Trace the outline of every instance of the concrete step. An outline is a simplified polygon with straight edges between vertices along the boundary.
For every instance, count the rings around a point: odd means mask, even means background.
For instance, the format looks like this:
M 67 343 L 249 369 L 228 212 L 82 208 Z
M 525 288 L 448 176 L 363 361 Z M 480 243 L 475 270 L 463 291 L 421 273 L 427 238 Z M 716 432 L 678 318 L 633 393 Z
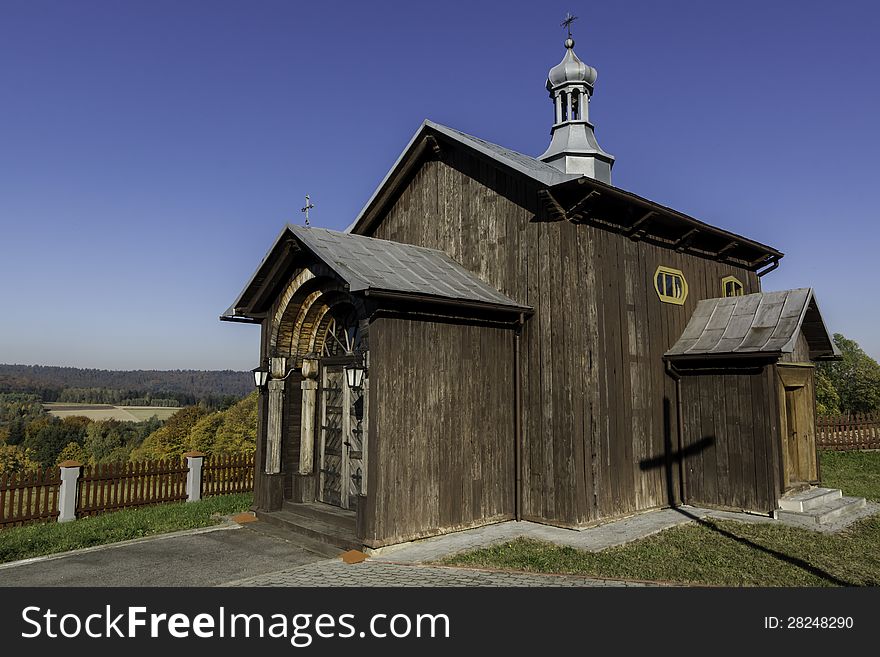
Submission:
M 343 552 L 341 548 L 294 532 L 284 526 L 258 520 L 244 525 L 241 529 L 286 541 L 297 547 L 314 554 L 329 558 L 336 558 Z
M 362 549 L 363 545 L 357 539 L 353 530 L 348 527 L 304 515 L 296 514 L 282 509 L 274 512 L 256 512 L 258 519 L 285 529 L 293 533 L 345 550 Z
M 335 524 L 350 529 L 353 533 L 356 528 L 356 516 L 355 512 L 319 502 L 307 503 L 297 503 L 286 501 L 282 505 L 282 510 L 295 515 L 312 518 L 331 524 Z
M 802 512 L 822 507 L 822 506 L 842 497 L 842 493 L 840 489 L 835 489 L 816 487 L 797 493 L 784 496 L 780 501 L 779 506 L 781 510 L 796 512 Z
M 858 514 L 866 505 L 866 498 L 840 497 L 824 503 L 814 508 L 803 511 L 796 511 L 778 510 L 777 515 L 779 520 L 809 527 L 815 527 L 821 525 L 826 525 L 842 521 L 851 516 Z

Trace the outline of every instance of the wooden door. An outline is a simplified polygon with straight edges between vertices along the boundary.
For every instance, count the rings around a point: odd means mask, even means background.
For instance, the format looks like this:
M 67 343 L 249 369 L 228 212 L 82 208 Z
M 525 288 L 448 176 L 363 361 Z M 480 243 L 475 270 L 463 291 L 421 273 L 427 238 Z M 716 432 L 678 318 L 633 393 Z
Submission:
M 790 367 L 780 365 L 778 369 L 780 376 L 780 424 L 784 473 L 784 488 L 789 489 L 811 483 L 818 481 L 818 470 L 815 431 L 815 409 L 813 395 L 813 368 L 804 366 Z
M 338 366 L 326 366 L 322 367 L 321 390 L 319 468 L 319 482 L 318 499 L 326 503 L 343 507 L 343 409 L 344 375 L 343 366 Z
M 323 365 L 322 372 L 321 391 L 319 471 L 319 484 L 318 499 L 323 502 L 348 509 L 356 508 L 357 496 L 365 493 L 366 475 L 365 442 L 366 430 L 365 413 L 366 403 L 365 388 L 350 388 L 347 383 L 343 364 Z

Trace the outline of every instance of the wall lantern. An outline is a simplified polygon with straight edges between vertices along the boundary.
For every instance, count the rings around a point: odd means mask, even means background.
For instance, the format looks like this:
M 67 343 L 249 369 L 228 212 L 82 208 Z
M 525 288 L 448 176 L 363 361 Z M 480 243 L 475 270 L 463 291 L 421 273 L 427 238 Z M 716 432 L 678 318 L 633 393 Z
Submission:
M 362 387 L 366 371 L 364 363 L 364 357 L 363 353 L 355 353 L 356 361 L 345 366 L 345 373 L 347 385 L 351 389 L 359 389 Z
M 268 380 L 269 375 L 269 371 L 265 369 L 259 367 L 252 370 L 254 378 L 255 385 L 257 389 L 262 390 L 266 388 Z

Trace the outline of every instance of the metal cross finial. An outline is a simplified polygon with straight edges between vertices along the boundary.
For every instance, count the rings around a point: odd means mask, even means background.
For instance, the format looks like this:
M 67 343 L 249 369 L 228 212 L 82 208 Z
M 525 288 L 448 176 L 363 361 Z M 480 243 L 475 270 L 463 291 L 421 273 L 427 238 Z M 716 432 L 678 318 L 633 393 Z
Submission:
M 567 29 L 568 33 L 569 40 L 572 36 L 571 29 L 571 25 L 574 21 L 578 19 L 578 17 L 573 15 L 569 12 L 567 12 L 565 17 L 561 25 L 563 27 Z
M 315 207 L 310 201 L 310 196 L 307 194 L 305 197 L 306 204 L 305 207 L 301 208 L 301 212 L 305 212 L 305 225 L 308 226 L 310 225 L 309 218 L 309 210 Z

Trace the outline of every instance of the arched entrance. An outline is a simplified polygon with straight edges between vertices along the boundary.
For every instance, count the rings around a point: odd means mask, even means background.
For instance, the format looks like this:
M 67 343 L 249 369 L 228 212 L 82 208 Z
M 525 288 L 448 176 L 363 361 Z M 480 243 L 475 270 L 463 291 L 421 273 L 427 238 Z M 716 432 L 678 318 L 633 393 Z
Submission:
M 350 382 L 345 369 L 359 362 L 365 347 L 361 323 L 353 306 L 341 304 L 331 309 L 325 316 L 320 327 L 322 350 L 319 359 L 319 414 L 317 455 L 318 465 L 317 500 L 345 508 L 355 509 L 358 496 L 364 494 L 365 476 L 365 401 L 366 379 L 361 382 Z
M 366 494 L 366 417 L 367 381 L 349 383 L 345 368 L 358 364 L 367 365 L 367 323 L 362 303 L 351 296 L 331 273 L 318 266 L 303 270 L 295 276 L 282 296 L 275 312 L 269 347 L 271 357 L 287 359 L 288 369 L 299 369 L 301 394 L 299 427 L 289 421 L 280 440 L 297 442 L 299 450 L 281 449 L 285 453 L 299 451 L 298 464 L 283 464 L 282 470 L 295 468 L 297 475 L 310 478 L 302 484 L 313 491 L 307 497 L 346 509 L 355 509 L 359 496 Z M 288 389 L 283 393 L 288 397 L 281 403 L 291 417 L 291 397 L 300 391 Z

